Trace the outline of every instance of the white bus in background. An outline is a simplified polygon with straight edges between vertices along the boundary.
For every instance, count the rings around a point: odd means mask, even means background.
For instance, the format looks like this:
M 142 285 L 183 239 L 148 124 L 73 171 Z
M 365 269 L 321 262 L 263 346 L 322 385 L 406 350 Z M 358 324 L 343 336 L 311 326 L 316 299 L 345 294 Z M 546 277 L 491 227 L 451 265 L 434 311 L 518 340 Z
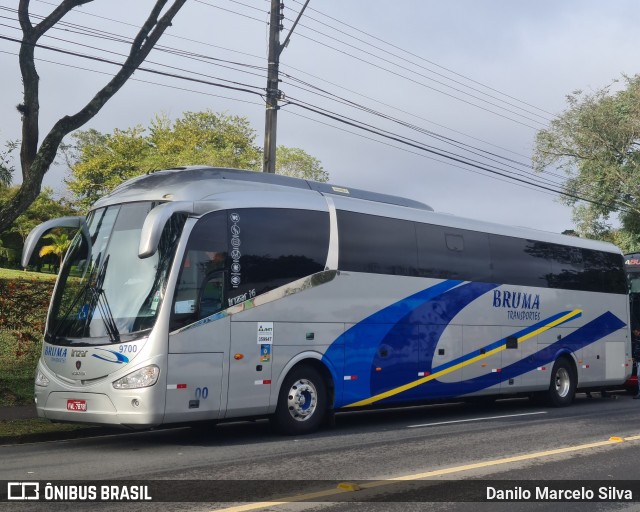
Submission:
M 571 404 L 576 391 L 621 385 L 632 372 L 627 291 L 622 253 L 614 245 L 439 214 L 426 205 L 411 200 L 274 175 L 227 169 L 188 167 L 155 172 L 124 183 L 93 206 L 87 217 L 54 218 L 33 230 L 26 243 L 22 261 L 26 267 L 43 234 L 55 227 L 79 228 L 61 268 L 48 315 L 43 349 L 37 370 L 35 393 L 38 416 L 57 421 L 74 421 L 142 428 L 189 421 L 269 417 L 282 432 L 297 434 L 315 430 L 332 411 L 458 399 L 525 395 L 546 397 L 556 407 Z

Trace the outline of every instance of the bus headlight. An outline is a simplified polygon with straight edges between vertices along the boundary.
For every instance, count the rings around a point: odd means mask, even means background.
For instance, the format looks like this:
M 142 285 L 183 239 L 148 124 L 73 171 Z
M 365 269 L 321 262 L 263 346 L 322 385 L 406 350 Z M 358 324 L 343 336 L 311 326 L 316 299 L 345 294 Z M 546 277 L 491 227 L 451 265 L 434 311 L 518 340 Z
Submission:
M 156 383 L 161 369 L 155 365 L 151 365 L 137 370 L 113 382 L 113 387 L 116 389 L 134 389 L 152 386 Z
M 37 386 L 43 387 L 47 387 L 48 386 L 50 382 L 48 378 L 39 370 L 38 370 L 36 375 L 35 384 Z

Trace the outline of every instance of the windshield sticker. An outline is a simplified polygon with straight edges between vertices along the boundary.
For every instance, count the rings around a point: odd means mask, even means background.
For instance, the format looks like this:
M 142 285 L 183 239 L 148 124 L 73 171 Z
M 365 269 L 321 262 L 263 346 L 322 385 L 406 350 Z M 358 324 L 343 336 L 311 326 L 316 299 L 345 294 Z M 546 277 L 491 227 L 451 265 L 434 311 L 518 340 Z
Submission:
M 84 304 L 80 309 L 78 313 L 78 320 L 82 321 L 87 319 L 90 309 L 90 305 L 88 304 Z
M 106 353 L 102 355 L 94 353 L 92 356 L 101 360 L 118 364 L 128 363 L 129 359 L 128 357 L 115 351 L 111 350 L 97 348 L 94 350 L 99 351 Z
M 273 333 L 274 329 L 273 326 L 273 322 L 259 322 L 257 332 L 257 343 L 260 345 L 265 344 L 269 345 L 273 343 Z
M 195 309 L 195 300 L 185 300 L 183 301 L 176 301 L 175 306 L 175 314 L 184 314 L 193 313 Z
M 154 296 L 152 300 L 152 302 L 150 308 L 153 313 L 155 313 L 158 307 L 160 300 L 160 293 L 161 292 L 157 291 Z

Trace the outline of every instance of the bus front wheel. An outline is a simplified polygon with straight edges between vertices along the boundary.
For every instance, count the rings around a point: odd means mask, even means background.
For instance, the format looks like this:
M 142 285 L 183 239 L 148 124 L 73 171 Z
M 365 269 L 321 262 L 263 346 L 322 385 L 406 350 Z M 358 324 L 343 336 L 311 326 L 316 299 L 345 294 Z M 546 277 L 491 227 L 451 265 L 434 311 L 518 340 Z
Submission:
M 550 384 L 547 396 L 550 404 L 557 407 L 561 407 L 570 405 L 574 399 L 577 383 L 576 373 L 571 362 L 567 359 L 561 356 L 554 364 L 552 371 Z
M 272 419 L 275 427 L 279 432 L 289 435 L 298 435 L 310 433 L 318 429 L 326 414 L 327 406 L 327 396 L 326 385 L 321 375 L 314 367 L 302 365 L 295 368 L 288 374 L 283 383 L 280 392 L 276 410 Z

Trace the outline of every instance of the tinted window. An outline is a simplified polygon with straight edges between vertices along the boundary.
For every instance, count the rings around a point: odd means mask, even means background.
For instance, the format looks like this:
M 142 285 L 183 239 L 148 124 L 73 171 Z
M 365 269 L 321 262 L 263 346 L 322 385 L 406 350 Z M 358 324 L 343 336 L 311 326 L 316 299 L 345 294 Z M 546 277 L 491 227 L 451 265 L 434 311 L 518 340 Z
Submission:
M 488 234 L 439 226 L 417 223 L 416 227 L 418 243 L 419 267 L 419 275 L 424 277 L 490 282 L 491 276 Z
M 553 288 L 569 289 L 574 290 L 586 290 L 584 283 L 584 274 L 583 251 L 579 248 L 554 244 L 549 244 L 552 251 L 552 272 L 548 280 L 548 285 Z
M 489 235 L 493 268 L 493 281 L 500 284 L 515 284 L 527 286 L 547 287 L 549 278 L 552 273 L 552 267 L 553 249 L 552 244 L 536 241 L 496 235 Z
M 410 221 L 343 211 L 338 211 L 339 249 L 339 269 L 350 271 L 410 276 L 417 275 L 417 255 L 416 236 L 414 223 Z
M 585 270 L 583 274 L 583 289 L 590 291 L 599 291 L 609 293 L 627 293 L 627 286 L 624 271 L 624 260 L 622 255 L 582 249 Z
M 325 270 L 329 241 L 329 213 L 304 210 L 276 209 L 238 209 L 228 211 L 229 256 L 228 305 L 245 300 L 301 278 Z

